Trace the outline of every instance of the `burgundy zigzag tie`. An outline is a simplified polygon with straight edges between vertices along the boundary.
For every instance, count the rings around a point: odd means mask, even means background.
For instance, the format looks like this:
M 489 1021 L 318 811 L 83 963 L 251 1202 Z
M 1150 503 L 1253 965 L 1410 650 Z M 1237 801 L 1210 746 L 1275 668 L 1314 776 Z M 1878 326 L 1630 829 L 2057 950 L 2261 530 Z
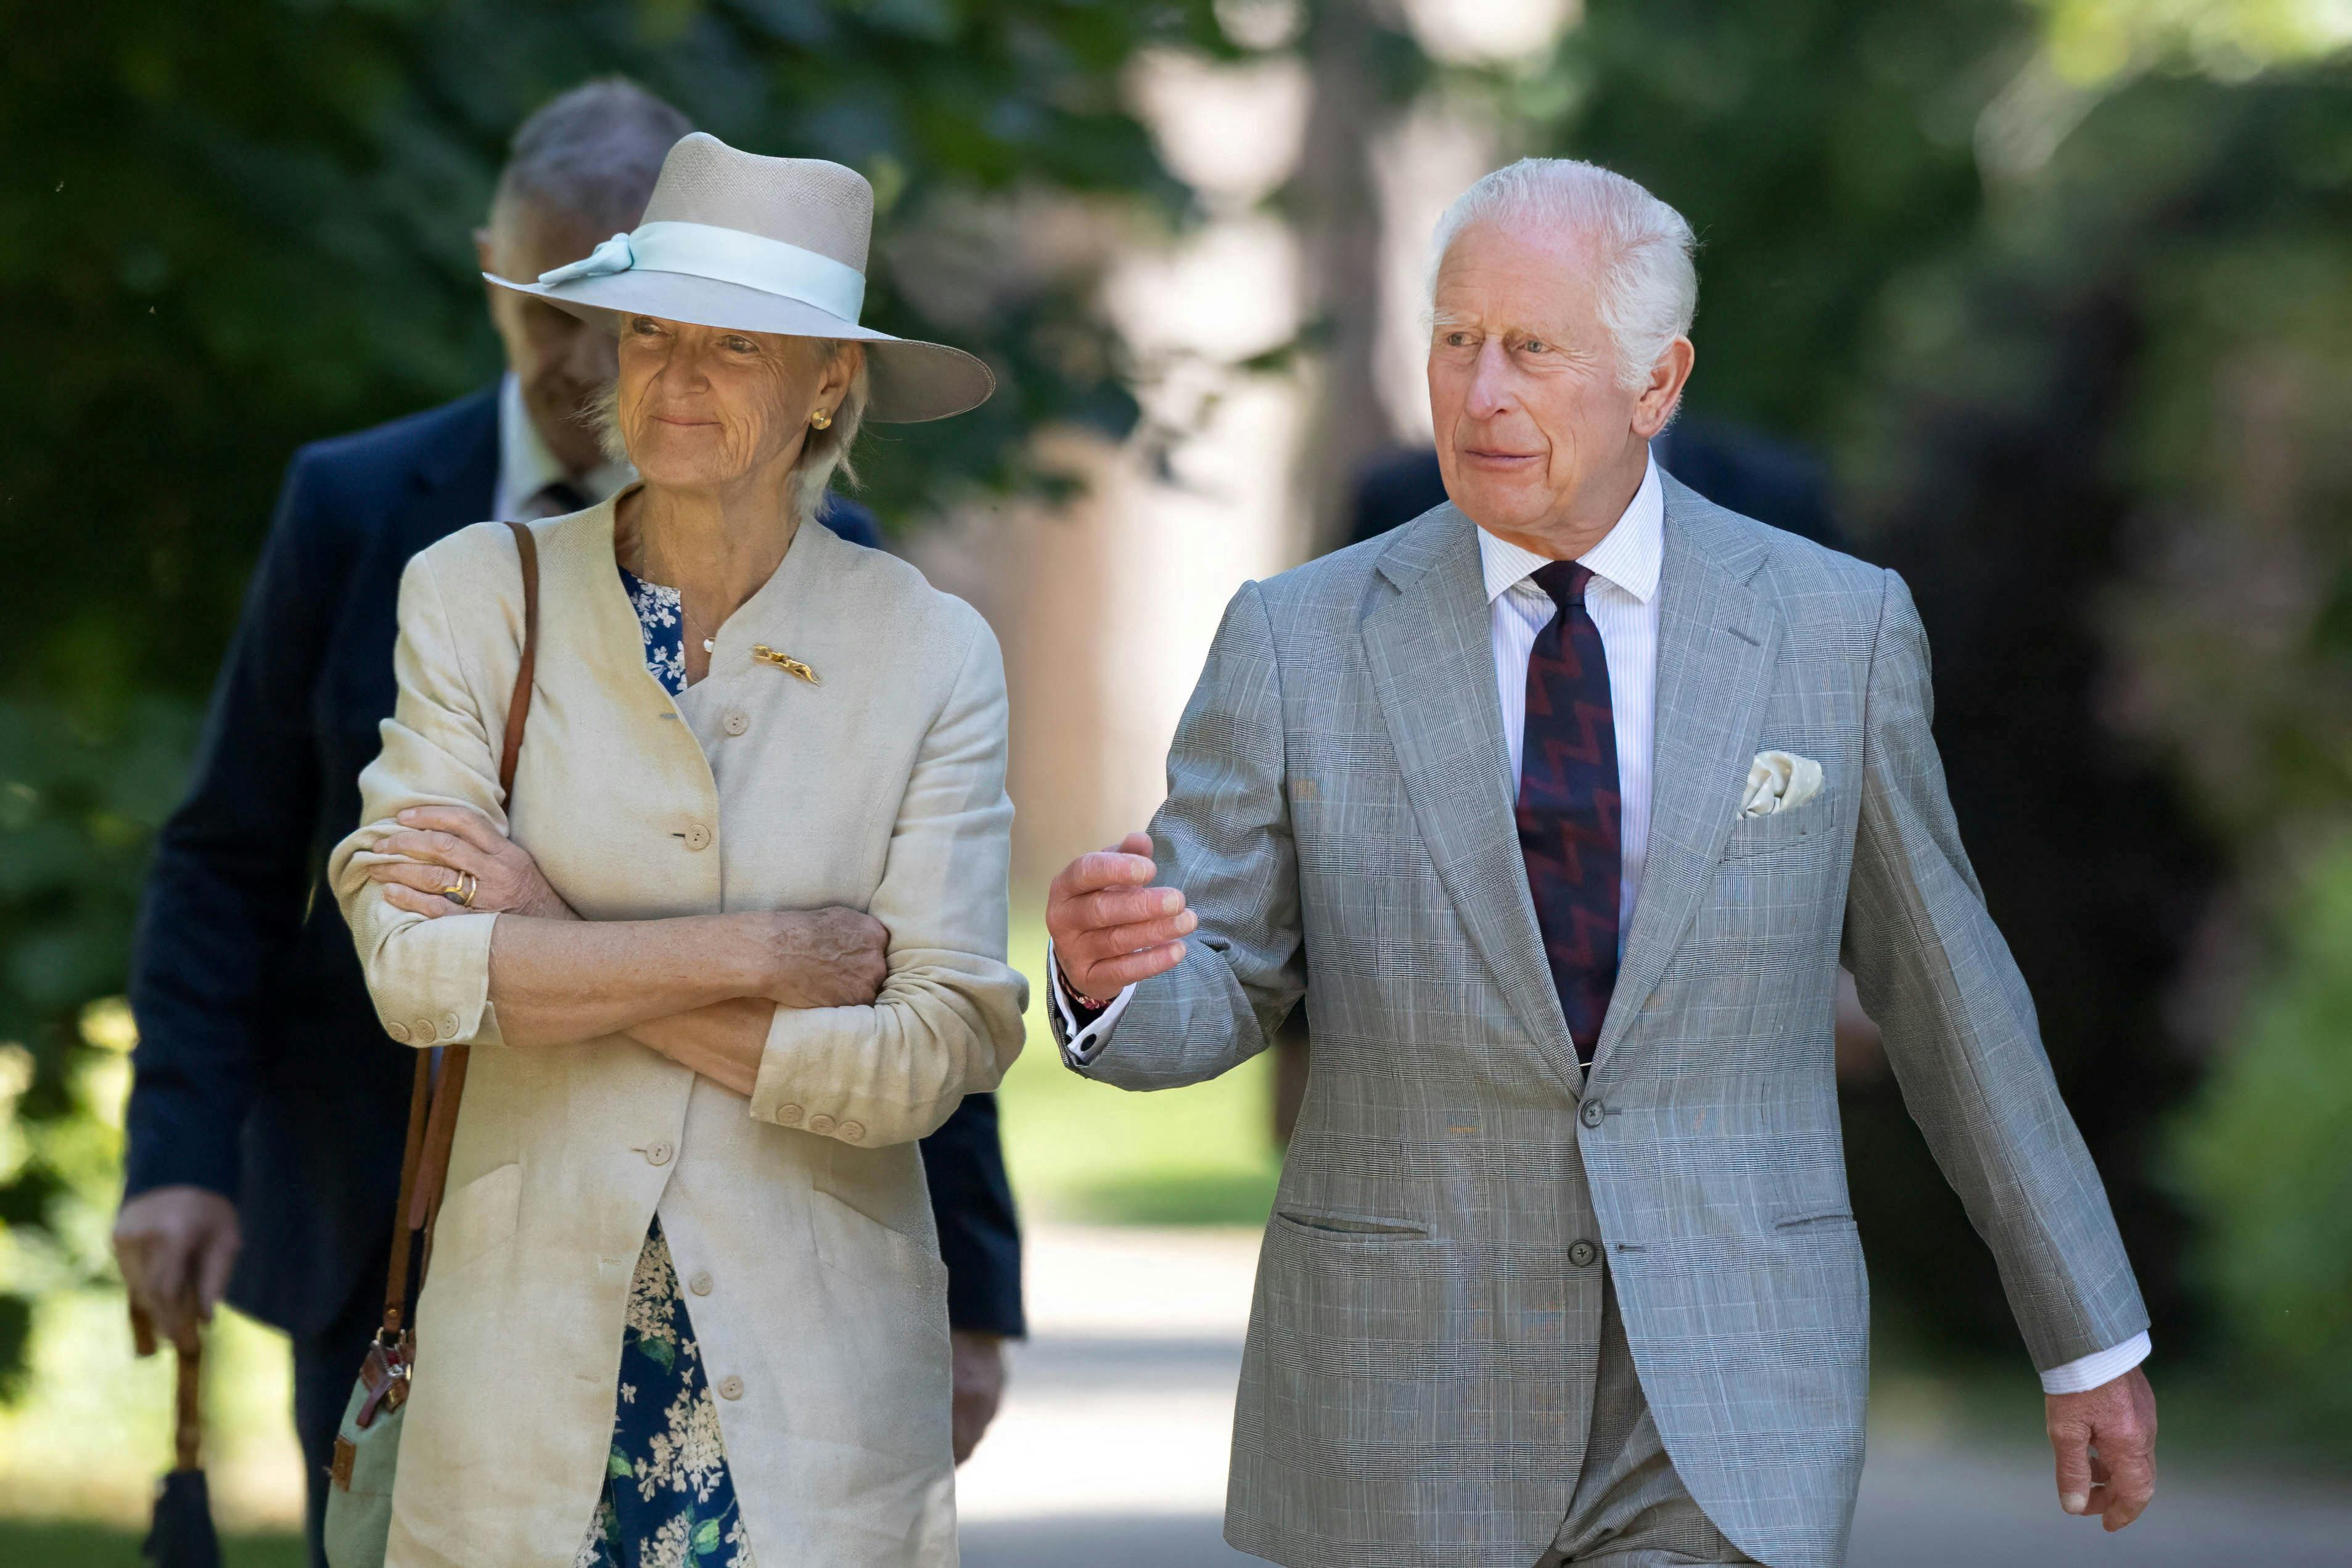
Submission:
M 1617 976 L 1622 864 L 1620 786 L 1609 675 L 1601 638 L 1583 600 L 1592 571 L 1573 561 L 1553 561 L 1530 576 L 1553 601 L 1559 612 L 1537 635 L 1529 657 L 1517 827 L 1545 952 L 1580 1062 L 1590 1066 Z

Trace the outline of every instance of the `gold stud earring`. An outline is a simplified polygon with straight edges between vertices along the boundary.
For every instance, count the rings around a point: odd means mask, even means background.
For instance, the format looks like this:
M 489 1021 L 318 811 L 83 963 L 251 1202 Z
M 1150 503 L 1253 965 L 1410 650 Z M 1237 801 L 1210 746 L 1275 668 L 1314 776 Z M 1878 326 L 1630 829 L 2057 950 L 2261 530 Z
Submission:
M 809 423 L 814 429 L 821 431 L 828 429 L 833 422 L 833 413 L 828 410 L 821 407 L 810 414 Z

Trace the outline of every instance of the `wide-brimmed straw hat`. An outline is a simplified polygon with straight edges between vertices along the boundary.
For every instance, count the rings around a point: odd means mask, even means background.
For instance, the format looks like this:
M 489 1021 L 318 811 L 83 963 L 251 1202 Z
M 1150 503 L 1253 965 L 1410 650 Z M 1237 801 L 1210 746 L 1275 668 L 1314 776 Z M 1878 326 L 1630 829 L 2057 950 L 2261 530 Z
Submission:
M 695 132 L 670 148 L 638 228 L 600 243 L 589 256 L 523 283 L 485 273 L 488 281 L 530 295 L 615 331 L 622 315 L 646 315 L 720 329 L 861 341 L 869 367 L 869 419 L 917 423 L 962 413 L 984 402 L 993 390 L 993 375 L 977 357 L 946 345 L 898 339 L 860 325 L 874 209 L 873 188 L 856 171 L 823 160 L 770 157 L 737 151 L 707 133 Z

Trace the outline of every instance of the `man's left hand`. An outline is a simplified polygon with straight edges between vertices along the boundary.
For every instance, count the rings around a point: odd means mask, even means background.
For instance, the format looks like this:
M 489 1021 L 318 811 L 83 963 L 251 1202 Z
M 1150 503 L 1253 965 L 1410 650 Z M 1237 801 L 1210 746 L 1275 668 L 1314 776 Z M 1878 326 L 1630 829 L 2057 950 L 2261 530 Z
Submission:
M 2121 1376 L 2082 1393 L 2045 1396 L 2046 1427 L 2055 1454 L 2058 1490 L 2063 1510 L 2071 1514 L 2101 1516 L 2106 1531 L 2120 1531 L 2140 1515 L 2153 1496 L 2156 1480 L 2154 1452 L 2158 1424 L 2155 1396 L 2143 1371 L 2137 1367 Z
M 960 1467 L 974 1450 L 997 1413 L 1005 1380 L 1003 1341 L 1001 1335 L 977 1331 L 957 1330 L 951 1332 L 952 1357 L 952 1436 L 954 1462 Z

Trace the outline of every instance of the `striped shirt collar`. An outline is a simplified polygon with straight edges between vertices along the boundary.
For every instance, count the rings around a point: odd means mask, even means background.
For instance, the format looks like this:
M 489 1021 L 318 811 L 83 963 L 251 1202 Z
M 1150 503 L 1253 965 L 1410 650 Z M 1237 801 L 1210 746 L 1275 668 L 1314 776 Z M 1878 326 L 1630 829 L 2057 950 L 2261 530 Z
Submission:
M 1578 559 L 1593 573 L 1646 605 L 1657 591 L 1663 562 L 1664 510 L 1661 473 L 1654 458 L 1647 462 L 1643 481 L 1619 521 L 1592 549 Z M 1499 538 L 1482 528 L 1476 530 L 1486 589 L 1490 604 L 1550 560 Z

